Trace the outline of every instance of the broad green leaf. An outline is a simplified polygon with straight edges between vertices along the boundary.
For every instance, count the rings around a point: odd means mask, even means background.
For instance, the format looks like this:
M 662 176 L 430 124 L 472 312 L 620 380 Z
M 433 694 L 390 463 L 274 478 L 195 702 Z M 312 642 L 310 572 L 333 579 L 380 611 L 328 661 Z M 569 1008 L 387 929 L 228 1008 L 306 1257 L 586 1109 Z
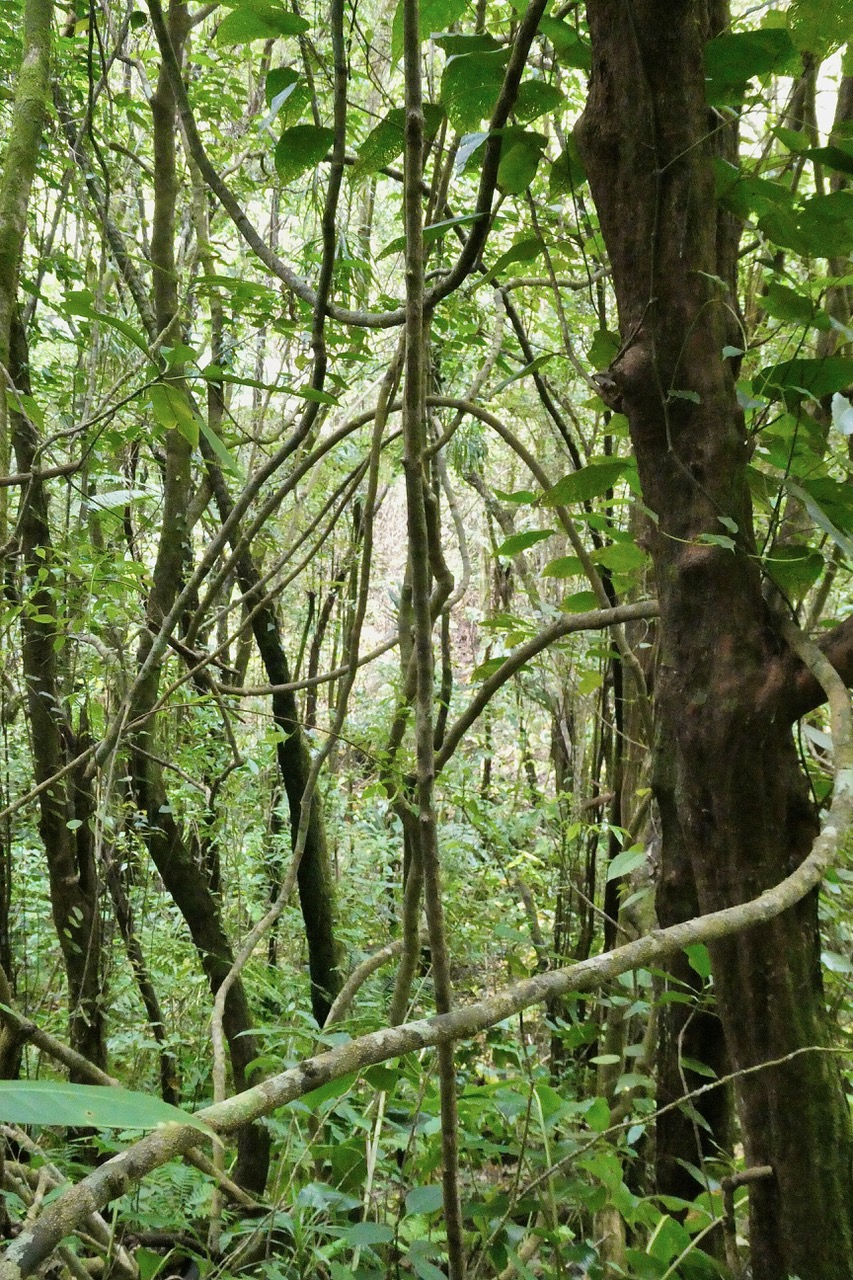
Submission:
M 629 874 L 645 863 L 646 853 L 644 849 L 631 848 L 622 851 L 613 857 L 608 864 L 606 880 L 608 882 Z
M 357 160 L 352 169 L 353 178 L 376 172 L 388 165 L 403 152 L 405 143 L 405 109 L 395 107 L 370 131 L 357 150 Z M 435 104 L 424 104 L 425 131 L 428 139 L 434 138 L 444 118 L 444 110 Z
M 420 1280 L 447 1280 L 444 1272 L 416 1250 L 415 1246 L 424 1242 L 415 1241 L 405 1256 L 413 1271 Z
M 546 539 L 554 534 L 553 530 L 532 530 L 511 535 L 497 548 L 497 554 L 503 556 L 513 556 Z
M 853 0 L 834 0 L 828 5 L 825 0 L 791 0 L 787 15 L 791 38 L 798 49 L 818 56 L 818 61 L 822 61 L 831 51 L 850 41 L 853 31 Z
M 593 611 L 602 608 L 598 598 L 593 591 L 579 591 L 564 598 L 560 606 L 562 611 L 568 613 L 580 613 Z
M 554 559 L 546 564 L 542 570 L 542 576 L 563 579 L 575 577 L 583 573 L 583 567 L 579 558 L 575 556 L 562 556 Z
M 633 540 L 626 540 L 613 543 L 594 552 L 593 558 L 596 562 L 617 573 L 629 573 L 641 568 L 648 563 L 648 557 Z
M 334 130 L 330 128 L 311 124 L 300 124 L 284 130 L 275 148 L 274 159 L 277 172 L 282 185 L 286 185 L 308 169 L 316 167 L 326 156 L 334 141 Z
M 342 1238 L 351 1246 L 355 1248 L 387 1243 L 394 1239 L 394 1229 L 386 1224 L 364 1221 L 345 1228 Z
M 351 1089 L 356 1079 L 356 1073 L 351 1073 L 320 1086 L 316 1089 L 303 1095 L 300 1101 L 311 1110 L 315 1110 L 328 1101 L 338 1099 Z
M 440 100 L 455 128 L 462 134 L 475 131 L 483 120 L 490 118 L 502 86 L 505 66 L 509 56 L 507 48 L 495 51 L 484 51 L 451 57 L 446 63 L 441 81 Z
M 272 107 L 274 102 L 285 90 L 294 88 L 300 78 L 299 73 L 295 68 L 282 66 L 270 70 L 265 77 L 265 96 L 268 107 Z
M 549 195 L 552 199 L 564 195 L 570 195 L 586 182 L 586 172 L 574 136 L 570 133 L 566 139 L 566 146 L 560 156 L 552 163 L 549 181 Z
M 687 945 L 684 950 L 691 968 L 702 978 L 707 980 L 711 975 L 711 962 L 707 946 L 701 943 Z
M 822 330 L 831 328 L 829 317 L 812 299 L 785 285 L 774 281 L 769 284 L 763 300 L 764 309 L 775 318 L 803 325 L 814 325 Z
M 545 135 L 536 132 L 513 129 L 504 129 L 498 173 L 498 185 L 501 191 L 510 194 L 520 194 L 527 190 L 533 181 L 547 141 Z
M 589 1105 L 582 1109 L 582 1113 L 589 1127 L 595 1132 L 600 1133 L 607 1129 L 610 1123 L 610 1109 L 604 1097 L 596 1097 Z
M 750 79 L 795 69 L 798 61 L 796 51 L 787 31 L 781 28 L 767 28 L 759 30 L 723 34 L 710 41 L 705 49 L 706 99 L 712 105 L 723 105 L 740 102 Z
M 449 56 L 453 55 L 484 51 L 493 51 L 501 48 L 500 42 L 491 34 L 484 32 L 479 33 L 447 32 L 441 33 L 433 32 L 431 36 L 433 42 Z
M 558 60 L 561 65 L 586 71 L 591 70 L 591 50 L 589 44 L 582 40 L 574 28 L 563 20 L 547 15 L 540 19 L 538 31 L 553 45 Z
M 443 1199 L 441 1186 L 433 1184 L 414 1187 L 407 1194 L 405 1200 L 406 1213 L 411 1215 L 424 1214 L 435 1212 L 442 1208 Z
M 505 271 L 507 267 L 516 263 L 529 263 L 535 260 L 544 250 L 544 246 L 541 240 L 527 238 L 516 243 L 499 256 L 493 265 L 479 278 L 476 288 L 490 282 Z
M 245 44 L 258 39 L 271 39 L 284 36 L 301 35 L 310 28 L 306 20 L 289 11 L 275 0 L 240 0 L 219 25 L 216 37 L 217 43 L 221 45 Z
M 756 394 L 767 396 L 772 399 L 784 398 L 788 406 L 795 406 L 806 395 L 818 398 L 843 390 L 853 383 L 853 359 L 834 356 L 822 358 L 797 358 L 764 368 L 754 380 L 753 389 Z
M 522 122 L 529 122 L 548 112 L 557 110 L 565 105 L 565 97 L 557 87 L 542 80 L 526 80 L 520 86 L 514 110 L 515 117 Z
M 805 595 L 820 577 L 824 568 L 824 557 L 817 551 L 807 546 L 793 545 L 788 544 L 776 547 L 763 561 L 764 566 L 772 579 L 786 596 L 793 601 L 798 601 Z
M 614 360 L 620 348 L 621 342 L 617 333 L 604 329 L 597 329 L 594 334 L 592 342 L 587 354 L 588 359 L 593 368 L 599 371 L 606 369 Z
M 134 1092 L 117 1087 L 74 1084 L 58 1081 L 2 1080 L 0 1084 L 0 1118 L 4 1123 L 129 1129 L 154 1129 L 167 1124 L 187 1124 L 210 1136 L 213 1132 L 203 1121 L 149 1094 Z
M 167 429 L 177 429 L 192 446 L 196 447 L 198 443 L 201 420 L 193 411 L 184 392 L 175 384 L 160 382 L 148 389 L 148 396 L 155 415 L 161 426 Z
M 606 459 L 593 462 L 561 479 L 541 499 L 543 505 L 548 506 L 569 505 L 589 500 L 605 493 L 615 485 L 632 467 L 629 459 Z

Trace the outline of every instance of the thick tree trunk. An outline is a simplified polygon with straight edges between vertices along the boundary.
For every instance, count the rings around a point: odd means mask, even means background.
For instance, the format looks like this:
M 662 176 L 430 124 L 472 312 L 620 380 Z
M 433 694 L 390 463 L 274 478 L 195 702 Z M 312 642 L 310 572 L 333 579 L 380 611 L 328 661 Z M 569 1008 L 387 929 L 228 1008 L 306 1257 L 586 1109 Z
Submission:
M 602 389 L 628 417 L 646 503 L 658 519 L 649 541 L 656 572 L 661 613 L 659 666 L 656 683 L 657 775 L 663 822 L 663 873 L 673 852 L 690 869 L 703 913 L 749 898 L 784 877 L 807 853 L 816 823 L 790 734 L 769 674 L 783 646 L 762 596 L 745 471 L 749 448 L 734 391 L 734 373 L 721 351 L 731 340 L 732 297 L 719 283 L 733 278 L 735 236 L 716 210 L 712 162 L 724 122 L 704 104 L 703 44 L 724 26 L 723 8 L 711 0 L 588 0 L 593 59 L 590 96 L 578 133 L 613 270 L 623 344 Z M 754 1280 L 847 1280 L 853 1248 L 850 1177 L 853 1148 L 848 1110 L 832 1055 L 802 1051 L 825 1043 L 815 896 L 776 920 L 711 949 L 718 1004 L 733 1065 L 740 1070 L 787 1056 L 788 1062 L 741 1078 L 738 1095 L 747 1165 L 771 1165 L 774 1175 L 751 1190 L 751 1249 Z M 734 549 L 714 541 L 722 535 L 734 537 Z

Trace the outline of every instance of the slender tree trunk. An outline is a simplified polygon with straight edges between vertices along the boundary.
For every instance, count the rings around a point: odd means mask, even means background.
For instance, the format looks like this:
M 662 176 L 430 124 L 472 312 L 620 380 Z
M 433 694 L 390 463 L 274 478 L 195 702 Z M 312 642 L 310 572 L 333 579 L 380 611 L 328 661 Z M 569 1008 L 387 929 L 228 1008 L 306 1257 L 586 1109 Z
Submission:
M 646 502 L 658 520 L 648 542 L 655 564 L 661 615 L 657 697 L 656 788 L 663 818 L 663 872 L 673 856 L 692 873 L 703 913 L 747 899 L 786 875 L 806 854 L 817 825 L 771 673 L 785 647 L 762 596 L 745 469 L 749 448 L 734 390 L 734 371 L 721 352 L 731 341 L 733 299 L 719 282 L 733 280 L 735 236 L 716 211 L 712 162 L 723 122 L 704 104 L 704 44 L 726 25 L 724 7 L 711 0 L 588 0 L 593 52 L 590 96 L 578 133 L 613 270 L 623 345 L 601 385 L 611 404 L 627 414 Z M 771 1165 L 774 1177 L 753 1184 L 750 1194 L 752 1271 L 755 1280 L 848 1280 L 853 1246 L 850 1117 L 833 1056 L 803 1050 L 826 1043 L 815 894 L 775 921 L 710 947 L 718 1004 L 733 1065 L 743 1069 L 784 1057 L 789 1061 L 741 1078 L 738 1099 L 747 1166 Z M 711 540 L 731 531 L 735 549 Z
M 41 792 L 39 826 L 48 866 L 52 912 L 65 967 L 69 991 L 71 1046 L 101 1069 L 106 1067 L 105 1025 L 101 981 L 101 952 L 100 889 L 91 831 L 94 803 L 84 766 L 79 765 Z M 57 659 L 60 595 L 53 572 L 54 559 L 45 482 L 34 475 L 23 494 L 18 523 L 25 580 L 21 597 L 22 663 L 27 690 L 27 708 L 32 738 L 35 780 L 38 784 L 53 778 L 85 744 L 75 735 L 62 694 Z M 19 471 L 32 471 L 36 465 L 37 436 L 34 425 L 15 407 L 9 412 L 12 440 Z M 26 335 L 13 318 L 10 364 L 11 379 L 19 391 L 30 394 Z M 86 736 L 85 719 L 81 712 L 81 738 Z

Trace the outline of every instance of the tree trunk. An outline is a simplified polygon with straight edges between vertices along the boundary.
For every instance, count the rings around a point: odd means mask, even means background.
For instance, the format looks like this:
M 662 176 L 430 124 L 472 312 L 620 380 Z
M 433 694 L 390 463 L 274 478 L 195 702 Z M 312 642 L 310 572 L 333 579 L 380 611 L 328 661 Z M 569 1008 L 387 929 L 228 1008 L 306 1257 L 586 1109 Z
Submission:
M 601 385 L 610 404 L 627 415 L 646 503 L 658 520 L 648 540 L 656 571 L 660 608 L 660 655 L 656 686 L 656 786 L 663 819 L 663 875 L 674 853 L 690 869 L 703 913 L 747 899 L 785 876 L 806 854 L 817 825 L 772 672 L 784 647 L 762 595 L 745 469 L 749 447 L 734 390 L 734 371 L 721 352 L 731 341 L 733 298 L 721 283 L 733 279 L 735 234 L 716 209 L 712 161 L 726 127 L 704 101 L 704 44 L 725 26 L 725 11 L 713 0 L 588 0 L 593 52 L 590 96 L 578 133 L 613 270 L 623 345 Z M 853 1139 L 839 1074 L 832 1055 L 802 1051 L 826 1043 L 815 894 L 791 912 L 711 949 L 718 1006 L 733 1066 L 740 1070 L 788 1056 L 788 1062 L 740 1078 L 738 1098 L 747 1166 L 771 1165 L 775 1176 L 753 1185 L 750 1202 L 752 1269 L 755 1280 L 847 1280 L 853 1250 L 850 1179 Z

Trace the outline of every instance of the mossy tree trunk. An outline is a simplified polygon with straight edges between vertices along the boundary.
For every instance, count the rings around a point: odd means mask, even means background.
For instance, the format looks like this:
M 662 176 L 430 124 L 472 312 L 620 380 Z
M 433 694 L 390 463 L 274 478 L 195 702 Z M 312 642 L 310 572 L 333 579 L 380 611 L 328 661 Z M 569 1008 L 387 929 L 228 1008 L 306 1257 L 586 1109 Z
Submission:
M 649 537 L 660 602 L 660 654 L 656 679 L 657 759 L 656 786 L 663 822 L 663 875 L 677 858 L 679 875 L 692 875 L 698 905 L 704 913 L 750 898 L 785 875 L 805 857 L 817 825 L 785 712 L 786 648 L 763 596 L 746 475 L 749 446 L 735 392 L 735 370 L 721 352 L 732 343 L 734 298 L 720 283 L 734 279 L 736 235 L 716 207 L 712 162 L 726 131 L 723 120 L 705 105 L 704 45 L 727 25 L 724 4 L 706 0 L 588 0 L 593 55 L 590 94 L 578 134 L 612 267 L 623 345 L 601 385 L 611 405 L 627 415 L 646 503 L 658 521 Z M 747 1166 L 771 1165 L 774 1177 L 755 1183 L 750 1192 L 752 1273 L 756 1280 L 847 1280 L 853 1248 L 850 1116 L 833 1056 L 804 1050 L 827 1043 L 815 894 L 775 920 L 710 947 L 718 1006 L 734 1068 L 741 1069 L 784 1058 L 786 1062 L 740 1078 L 738 1101 Z M 713 540 L 730 532 L 734 548 Z

